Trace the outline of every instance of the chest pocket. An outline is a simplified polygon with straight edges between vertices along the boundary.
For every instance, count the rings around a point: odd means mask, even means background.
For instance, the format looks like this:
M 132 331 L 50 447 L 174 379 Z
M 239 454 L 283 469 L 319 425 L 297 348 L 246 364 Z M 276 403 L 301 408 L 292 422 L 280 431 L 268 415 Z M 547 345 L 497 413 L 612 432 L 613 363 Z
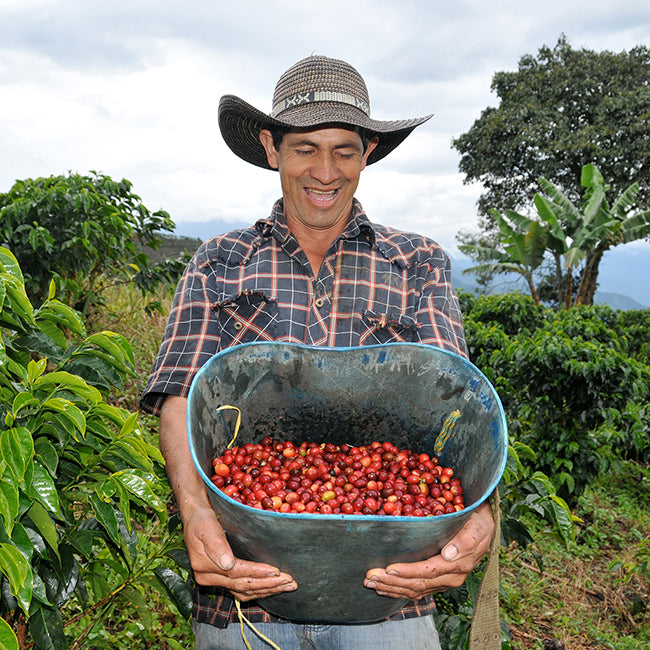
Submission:
M 272 341 L 277 339 L 279 335 L 277 303 L 258 292 L 245 292 L 236 296 L 230 297 L 214 306 L 221 331 L 221 349 L 244 343 L 259 341 Z
M 418 333 L 418 325 L 413 317 L 399 312 L 387 313 L 379 315 L 368 310 L 364 312 L 362 319 L 365 331 L 361 333 L 360 340 L 361 345 L 383 344 L 393 342 L 416 342 L 419 340 Z

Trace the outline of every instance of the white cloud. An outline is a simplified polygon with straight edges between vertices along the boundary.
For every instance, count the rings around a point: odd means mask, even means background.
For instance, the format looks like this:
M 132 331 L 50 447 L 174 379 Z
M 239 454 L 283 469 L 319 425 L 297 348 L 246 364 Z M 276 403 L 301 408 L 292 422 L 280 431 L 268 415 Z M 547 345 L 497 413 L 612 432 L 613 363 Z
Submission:
M 466 131 L 487 105 L 496 103 L 489 86 L 495 70 L 516 69 L 519 58 L 545 44 L 552 46 L 563 31 L 574 47 L 621 50 L 650 41 L 650 8 L 644 0 L 627 2 L 623 11 L 608 0 L 532 3 L 512 1 L 435 3 L 424 0 L 333 1 L 313 7 L 286 0 L 227 3 L 105 0 L 90 3 L 85 0 L 0 1 L 0 192 L 9 190 L 15 179 L 92 169 L 130 180 L 148 207 L 168 210 L 182 232 L 183 223 L 217 219 L 238 224 L 266 215 L 279 192 L 277 174 L 252 167 L 236 158 L 222 142 L 217 123 L 217 104 L 221 94 L 235 93 L 264 111 L 269 110 L 273 88 L 280 73 L 297 60 L 314 52 L 347 59 L 363 72 L 371 93 L 375 118 L 396 119 L 434 113 L 433 119 L 418 129 L 390 157 L 364 172 L 358 195 L 373 220 L 429 235 L 452 248 L 456 231 L 473 228 L 479 187 L 463 185 L 451 139 Z

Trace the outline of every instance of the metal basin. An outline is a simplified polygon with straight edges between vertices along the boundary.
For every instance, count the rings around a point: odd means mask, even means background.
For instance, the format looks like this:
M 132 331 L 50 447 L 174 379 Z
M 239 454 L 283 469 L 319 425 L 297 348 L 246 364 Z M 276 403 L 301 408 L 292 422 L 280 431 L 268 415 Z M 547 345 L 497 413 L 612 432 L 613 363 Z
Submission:
M 381 620 L 399 610 L 407 601 L 380 596 L 362 585 L 367 570 L 397 562 L 418 561 L 437 554 L 462 526 L 476 507 L 486 500 L 501 479 L 507 456 L 507 427 L 502 405 L 492 385 L 474 365 L 457 355 L 428 345 L 400 343 L 350 348 L 323 348 L 281 343 L 251 343 L 229 348 L 213 357 L 197 374 L 188 397 L 188 436 L 192 456 L 237 557 L 269 563 L 292 575 L 298 584 L 296 592 L 275 595 L 258 601 L 271 613 L 289 620 L 330 623 L 361 623 Z M 413 451 L 430 453 L 446 419 L 454 409 L 462 413 L 440 455 L 441 464 L 452 466 L 463 485 L 466 508 L 459 512 L 433 517 L 401 517 L 360 515 L 281 514 L 247 507 L 222 494 L 211 482 L 212 462 L 232 441 L 237 413 L 232 410 L 216 411 L 223 404 L 240 408 L 242 420 L 235 445 L 259 442 L 266 434 L 282 440 L 362 444 L 386 440 Z

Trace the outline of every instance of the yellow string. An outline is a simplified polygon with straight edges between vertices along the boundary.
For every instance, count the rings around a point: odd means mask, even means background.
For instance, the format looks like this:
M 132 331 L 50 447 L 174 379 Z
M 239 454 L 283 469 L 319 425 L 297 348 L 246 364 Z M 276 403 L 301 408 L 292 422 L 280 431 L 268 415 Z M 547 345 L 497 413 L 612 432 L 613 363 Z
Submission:
M 233 437 L 227 446 L 227 449 L 230 449 L 234 443 L 237 437 L 238 433 L 241 423 L 241 411 L 238 407 L 229 405 L 222 405 L 216 409 L 217 412 L 228 409 L 236 410 L 238 414 L 235 426 L 235 429 Z
M 245 635 L 244 628 L 244 622 L 261 638 L 276 650 L 280 650 L 282 649 L 258 630 L 255 627 L 247 618 L 243 613 L 241 609 L 241 604 L 239 599 L 235 597 L 235 603 L 239 619 L 242 638 L 248 650 L 252 650 L 252 649 Z M 228 449 L 232 447 L 237 437 L 241 423 L 241 410 L 237 407 L 229 405 L 223 405 L 217 408 L 217 412 L 228 409 L 236 410 L 238 414 L 235 427 L 233 438 L 227 446 Z
M 241 635 L 248 650 L 252 650 L 252 649 L 244 633 L 244 622 L 262 639 L 276 650 L 281 650 L 281 648 L 258 630 L 255 627 L 247 618 L 243 613 L 241 609 L 241 604 L 239 599 L 235 597 L 235 604 L 237 609 L 240 625 Z
M 453 410 L 443 424 L 443 427 L 434 444 L 434 453 L 439 456 L 445 444 L 449 438 L 454 427 L 461 414 L 460 410 Z

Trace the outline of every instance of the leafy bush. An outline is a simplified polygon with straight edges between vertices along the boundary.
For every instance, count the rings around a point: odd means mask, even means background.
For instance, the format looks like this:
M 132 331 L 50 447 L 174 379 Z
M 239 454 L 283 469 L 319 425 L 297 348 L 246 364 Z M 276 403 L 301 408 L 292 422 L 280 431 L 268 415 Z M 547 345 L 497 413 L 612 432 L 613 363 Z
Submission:
M 146 605 L 145 592 L 152 587 L 172 596 L 183 615 L 189 614 L 190 594 L 178 573 L 165 565 L 168 553 L 182 559 L 181 545 L 176 534 L 177 520 L 168 520 L 166 502 L 169 494 L 159 450 L 145 440 L 138 426 L 137 415 L 110 403 L 111 391 L 122 388 L 124 379 L 133 372 L 134 360 L 130 346 L 123 336 L 107 331 L 87 335 L 79 314 L 55 298 L 53 284 L 43 305 L 36 310 L 27 296 L 20 266 L 10 250 L 0 247 L 0 518 L 0 613 L 8 625 L 0 624 L 0 639 L 6 647 L 18 647 L 12 627 L 22 648 L 32 641 L 37 649 L 58 649 L 71 647 L 64 630 L 63 610 L 74 602 L 90 619 L 81 639 L 122 599 Z M 167 526 L 154 553 L 141 547 L 136 522 L 154 516 Z
M 493 381 L 503 401 L 512 434 L 536 452 L 537 468 L 550 477 L 562 498 L 572 504 L 595 476 L 617 457 L 643 459 L 650 451 L 649 434 L 650 368 L 643 362 L 646 349 L 637 339 L 639 332 L 646 332 L 648 319 L 643 316 L 616 316 L 610 309 L 598 307 L 582 307 L 556 313 L 544 308 L 535 309 L 531 299 L 515 294 L 506 294 L 497 301 L 492 296 L 476 300 L 466 319 L 468 343 L 472 359 Z M 521 309 L 527 300 L 529 309 Z
M 50 281 L 54 278 L 57 282 L 61 296 L 68 303 L 86 312 L 89 305 L 98 304 L 104 286 L 120 277 L 147 290 L 154 284 L 162 282 L 175 283 L 184 265 L 183 260 L 169 260 L 151 269 L 148 256 L 142 249 L 146 246 L 155 249 L 160 242 L 157 232 L 174 230 L 174 224 L 166 211 L 151 212 L 132 191 L 132 184 L 127 180 L 115 181 L 108 176 L 93 172 L 89 175 L 73 174 L 17 181 L 8 193 L 0 194 L 0 244 L 12 250 L 25 272 L 25 281 L 28 295 L 38 302 L 46 297 Z

